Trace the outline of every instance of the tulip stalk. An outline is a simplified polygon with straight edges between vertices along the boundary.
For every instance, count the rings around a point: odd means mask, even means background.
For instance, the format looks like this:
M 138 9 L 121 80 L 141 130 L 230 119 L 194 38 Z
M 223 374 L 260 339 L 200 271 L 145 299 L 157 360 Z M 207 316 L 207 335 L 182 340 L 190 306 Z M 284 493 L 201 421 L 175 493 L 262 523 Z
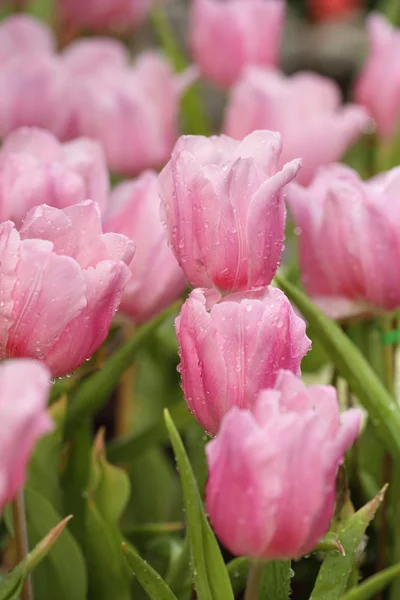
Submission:
M 261 587 L 264 569 L 266 564 L 265 562 L 255 560 L 250 563 L 249 573 L 246 586 L 244 600 L 258 600 L 260 596 Z
M 29 552 L 29 545 L 25 509 L 23 489 L 15 496 L 12 502 L 12 516 L 14 532 L 14 536 L 16 545 L 17 562 L 18 564 L 24 561 Z M 33 594 L 31 582 L 31 578 L 29 576 L 25 582 L 21 591 L 21 600 L 33 600 Z

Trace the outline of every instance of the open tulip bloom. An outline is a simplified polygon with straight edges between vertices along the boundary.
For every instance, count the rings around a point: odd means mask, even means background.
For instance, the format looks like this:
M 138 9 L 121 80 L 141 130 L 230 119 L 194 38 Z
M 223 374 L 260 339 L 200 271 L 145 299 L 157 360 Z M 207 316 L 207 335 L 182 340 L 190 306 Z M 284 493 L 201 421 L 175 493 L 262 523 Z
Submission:
M 316 23 L 362 3 L 355 0 L 301 2 L 314 16 L 305 24 L 294 0 L 188 0 L 184 37 L 175 39 L 175 4 L 157 0 L 53 0 L 46 23 L 23 12 L 44 11 L 45 0 L 0 0 L 0 85 L 0 600 L 217 600 L 400 600 L 400 405 L 398 401 L 400 324 L 400 0 L 388 0 L 364 22 L 368 45 L 353 87 L 328 76 L 332 63 L 317 56 L 324 36 L 339 43 L 344 73 L 348 73 L 346 51 L 343 23 Z M 147 13 L 159 43 L 139 29 Z M 282 44 L 286 14 L 291 45 Z

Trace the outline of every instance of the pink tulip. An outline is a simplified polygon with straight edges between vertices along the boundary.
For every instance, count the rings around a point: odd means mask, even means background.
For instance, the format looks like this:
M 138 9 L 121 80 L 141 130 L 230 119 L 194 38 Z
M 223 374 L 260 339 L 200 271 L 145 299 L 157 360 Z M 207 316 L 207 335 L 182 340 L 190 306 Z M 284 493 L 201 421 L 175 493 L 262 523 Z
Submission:
M 45 366 L 32 360 L 22 359 L 8 361 L 0 365 L 0 510 L 0 514 L 7 503 L 14 497 L 24 484 L 26 468 L 31 453 L 38 438 L 52 430 L 52 421 L 46 412 L 47 398 L 50 387 L 50 374 Z
M 229 87 L 237 80 L 246 65 L 257 65 L 267 67 L 275 66 L 278 58 L 285 17 L 285 4 L 283 0 L 231 0 L 223 2 L 219 0 L 193 0 L 190 33 L 190 39 L 193 56 L 203 75 L 216 84 L 225 87 Z
M 183 306 L 175 324 L 180 349 L 182 386 L 188 406 L 205 430 L 214 434 L 218 431 L 223 416 L 234 406 L 251 409 L 260 390 L 273 386 L 279 369 L 285 368 L 300 374 L 300 362 L 309 349 L 311 344 L 305 333 L 305 323 L 300 317 L 296 316 L 288 300 L 280 290 L 269 287 L 257 291 L 230 295 L 223 298 L 214 290 L 194 289 Z
M 70 139 L 79 135 L 87 136 L 98 140 L 103 146 L 109 167 L 114 172 L 130 176 L 140 173 L 143 169 L 160 167 L 167 161 L 178 134 L 178 112 L 180 95 L 191 80 L 191 71 L 179 76 L 174 74 L 170 65 L 163 57 L 153 52 L 141 54 L 134 66 L 106 67 L 95 66 L 90 74 L 85 68 L 78 79 L 72 72 L 70 80 L 65 81 L 65 101 L 59 121 L 53 130 L 61 139 Z
M 209 471 L 209 478 L 206 489 L 206 506 L 212 525 L 221 541 L 232 553 L 267 560 L 296 558 L 309 553 L 328 530 L 334 507 L 336 475 L 345 453 L 359 434 L 361 415 L 357 409 L 348 410 L 340 416 L 335 389 L 330 386 L 313 386 L 309 389 L 289 371 L 280 371 L 274 389 L 263 390 L 259 395 L 253 411 L 234 408 L 224 417 L 218 436 L 206 446 Z
M 162 199 L 162 209 L 173 251 L 192 286 L 215 287 L 225 291 L 240 291 L 269 284 L 275 274 L 283 247 L 285 220 L 285 211 L 283 191 L 284 186 L 297 175 L 301 161 L 296 160 L 278 167 L 281 145 L 280 135 L 267 131 L 258 131 L 248 136 L 240 143 L 226 136 L 206 138 L 201 136 L 182 136 L 176 144 L 171 159 L 159 176 L 159 192 Z
M 81 0 L 59 0 L 61 12 L 63 17 L 69 24 L 79 28 L 89 28 L 93 30 L 118 29 L 125 29 L 136 25 L 141 21 L 148 11 L 151 5 L 151 0 L 85 0 L 83 4 Z
M 391 138 L 396 132 L 400 115 L 400 68 L 397 58 L 400 53 L 400 29 L 396 29 L 382 16 L 378 14 L 372 14 L 368 20 L 369 53 L 366 63 L 356 84 L 354 97 L 358 103 L 366 107 L 376 122 L 379 135 L 385 138 Z
M 32 209 L 27 215 L 19 232 L 11 221 L 0 224 L 0 358 L 13 357 L 31 357 L 44 361 L 51 370 L 53 377 L 65 375 L 76 368 L 98 348 L 106 338 L 112 318 L 119 304 L 123 289 L 130 277 L 129 264 L 133 255 L 133 243 L 124 236 L 116 234 L 102 234 L 99 209 L 97 203 L 86 201 L 62 210 L 44 205 Z
M 22 55 L 28 61 L 32 56 L 45 55 L 49 55 L 53 53 L 55 49 L 55 41 L 51 30 L 40 21 L 33 18 L 28 15 L 21 14 L 19 15 L 14 15 L 4 19 L 0 23 L 0 67 L 8 60 Z M 3 90 L 2 94 L 7 90 Z
M 121 233 L 135 241 L 136 251 L 131 266 L 132 277 L 125 288 L 119 310 L 135 320 L 135 322 L 143 322 L 154 316 L 165 308 L 180 295 L 185 286 L 185 277 L 174 256 L 167 244 L 166 232 L 161 223 L 159 213 L 160 200 L 157 191 L 157 173 L 146 171 L 137 180 L 127 181 L 115 187 L 110 197 L 110 209 L 105 221 L 104 230 Z
M 224 129 L 227 134 L 235 138 L 240 139 L 257 129 L 268 129 L 279 132 L 282 137 L 283 150 L 279 162 L 280 166 L 296 157 L 301 157 L 303 161 L 298 181 L 303 184 L 308 184 L 319 166 L 333 162 L 339 159 L 347 149 L 369 126 L 369 117 L 364 109 L 354 105 L 342 106 L 339 88 L 332 80 L 313 73 L 304 72 L 287 77 L 276 71 L 269 71 L 252 67 L 246 69 L 241 79 L 232 90 L 226 112 Z
M 17 128 L 24 126 L 34 126 L 46 129 L 50 127 L 58 106 L 57 95 L 58 80 L 60 76 L 59 65 L 56 57 L 51 55 L 34 53 L 26 57 L 22 54 L 17 54 L 0 66 L 0 88 L 2 92 L 0 96 L 0 138 L 4 137 Z
M 11 219 L 19 226 L 26 213 L 32 208 L 44 203 L 59 208 L 64 208 L 90 198 L 96 200 L 103 210 L 107 201 L 109 186 L 108 174 L 102 149 L 95 141 L 82 138 L 63 145 L 48 131 L 32 128 L 22 128 L 9 135 L 0 151 L 0 222 Z
M 334 165 L 320 169 L 309 188 L 303 188 L 295 184 L 288 187 L 288 200 L 300 233 L 299 241 L 300 263 L 304 285 L 309 294 L 331 317 L 338 318 L 361 313 L 369 313 L 377 309 L 392 311 L 400 307 L 400 277 L 394 267 L 400 259 L 400 168 L 394 169 L 376 179 L 363 182 L 355 171 L 343 165 Z

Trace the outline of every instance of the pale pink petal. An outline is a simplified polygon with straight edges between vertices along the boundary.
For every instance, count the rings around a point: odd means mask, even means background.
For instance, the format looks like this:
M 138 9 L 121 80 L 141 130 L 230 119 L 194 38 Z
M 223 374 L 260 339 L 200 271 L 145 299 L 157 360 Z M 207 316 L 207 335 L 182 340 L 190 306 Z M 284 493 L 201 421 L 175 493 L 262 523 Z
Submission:
M 46 367 L 40 363 L 32 360 L 23 359 L 7 361 L 0 366 L 0 421 L 1 425 L 0 444 L 0 513 L 7 502 L 12 499 L 23 486 L 27 464 L 31 453 L 38 438 L 51 431 L 53 425 L 50 418 L 46 412 L 47 398 L 50 388 L 50 373 Z

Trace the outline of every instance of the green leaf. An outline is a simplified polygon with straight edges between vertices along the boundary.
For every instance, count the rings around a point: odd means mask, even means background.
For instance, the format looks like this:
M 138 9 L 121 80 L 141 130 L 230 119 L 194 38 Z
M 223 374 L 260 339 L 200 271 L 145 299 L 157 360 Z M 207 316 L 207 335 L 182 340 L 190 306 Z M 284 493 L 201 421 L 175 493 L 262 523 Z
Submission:
M 347 380 L 352 390 L 368 412 L 372 422 L 383 444 L 388 450 L 396 461 L 400 462 L 400 408 L 361 353 L 335 322 L 326 316 L 297 288 L 280 276 L 275 278 L 275 281 L 288 297 L 297 307 L 313 329 L 315 335 L 319 337 L 331 359 L 341 375 Z
M 168 437 L 164 420 L 160 415 L 160 419 L 139 433 L 122 437 L 109 443 L 107 447 L 107 455 L 110 461 L 117 463 L 128 464 L 136 459 L 138 455 L 149 449 L 150 447 L 167 441 Z M 181 403 L 171 407 L 170 412 L 176 426 L 179 431 L 185 430 L 187 426 L 194 422 L 194 417 L 189 411 L 185 403 Z
M 33 583 L 36 598 L 57 598 L 57 600 L 86 600 L 87 582 L 84 560 L 81 550 L 69 530 L 65 530 L 64 534 L 35 571 L 33 575 Z M 60 522 L 60 516 L 46 498 L 37 491 L 26 485 L 24 492 L 28 531 L 30 545 L 37 545 L 48 531 Z
M 66 413 L 66 399 L 61 399 L 49 408 L 49 413 L 55 425 L 52 432 L 38 440 L 30 460 L 28 472 L 27 484 L 33 489 L 38 490 L 55 508 L 59 512 L 61 512 L 62 504 L 62 496 L 60 487 L 59 464 L 63 449 L 63 425 Z
M 87 562 L 89 581 L 89 598 L 96 600 L 130 600 L 130 574 L 122 555 L 121 548 L 122 537 L 106 522 L 93 502 L 89 500 L 88 504 L 87 515 L 85 545 L 85 554 Z
M 84 419 L 90 417 L 98 411 L 105 403 L 108 399 L 118 383 L 122 374 L 132 363 L 136 354 L 140 347 L 156 328 L 169 316 L 175 313 L 180 302 L 173 304 L 165 311 L 150 322 L 140 327 L 135 335 L 114 352 L 108 360 L 104 363 L 103 367 L 89 378 L 81 383 L 79 389 L 69 404 L 66 422 L 66 434 L 68 435 L 73 429 L 75 425 L 79 423 Z
M 345 555 L 334 553 L 328 554 L 321 566 L 315 586 L 311 596 L 309 600 L 339 600 L 345 592 L 348 580 L 355 562 L 356 553 L 363 538 L 368 525 L 373 518 L 377 509 L 382 501 L 386 490 L 384 487 L 377 496 L 348 519 L 339 533 L 339 540 L 345 551 Z
M 95 438 L 91 455 L 91 473 L 88 491 L 86 495 L 87 499 L 84 538 L 85 555 L 87 560 L 89 581 L 89 597 L 98 600 L 130 600 L 131 577 L 121 551 L 122 536 L 119 529 L 119 521 L 129 499 L 130 493 L 130 485 L 128 476 L 123 470 L 108 463 L 105 457 L 104 430 L 100 430 Z
M 290 595 L 292 572 L 290 561 L 271 561 L 265 564 L 261 587 L 260 597 L 263 600 L 288 600 Z M 249 566 L 250 560 L 246 557 L 239 557 L 229 562 L 227 566 L 235 597 L 245 588 L 249 570 Z
M 142 586 L 152 600 L 177 600 L 177 599 L 168 586 L 163 580 L 156 570 L 154 569 L 136 553 L 128 549 L 127 545 L 123 543 L 123 550 L 127 561 Z
M 24 12 L 28 13 L 36 18 L 44 21 L 48 23 L 51 23 L 54 13 L 55 4 L 55 0 L 27 0 Z
M 400 564 L 397 564 L 382 571 L 372 576 L 346 593 L 342 600 L 368 600 L 374 597 L 379 592 L 389 585 L 394 579 L 400 576 Z
M 261 592 L 260 597 L 264 600 L 288 600 L 291 592 L 291 579 L 293 575 L 290 561 L 272 561 L 265 564 L 261 588 Z
M 51 530 L 26 557 L 25 560 L 9 573 L 0 582 L 0 600 L 15 600 L 18 598 L 24 582 L 27 577 L 44 558 L 65 529 L 72 516 L 68 516 Z
M 93 445 L 92 462 L 92 470 L 95 471 L 95 479 L 92 483 L 93 490 L 92 495 L 93 500 L 105 521 L 111 525 L 117 526 L 120 518 L 129 500 L 131 492 L 129 478 L 123 469 L 113 466 L 106 460 L 104 438 L 105 431 L 102 428 L 97 435 Z
M 184 503 L 186 512 L 187 528 L 190 546 L 192 571 L 198 598 L 200 600 L 233 600 L 233 593 L 226 567 L 217 541 L 206 518 L 193 472 L 180 436 L 167 409 L 165 411 L 165 420 L 179 470 L 183 492 Z
M 62 484 L 64 505 L 67 512 L 74 515 L 74 520 L 70 528 L 72 533 L 84 551 L 84 547 L 87 501 L 86 497 L 89 479 L 90 465 L 90 455 L 92 434 L 90 420 L 84 420 L 76 426 L 68 441 L 68 460 L 62 478 Z

